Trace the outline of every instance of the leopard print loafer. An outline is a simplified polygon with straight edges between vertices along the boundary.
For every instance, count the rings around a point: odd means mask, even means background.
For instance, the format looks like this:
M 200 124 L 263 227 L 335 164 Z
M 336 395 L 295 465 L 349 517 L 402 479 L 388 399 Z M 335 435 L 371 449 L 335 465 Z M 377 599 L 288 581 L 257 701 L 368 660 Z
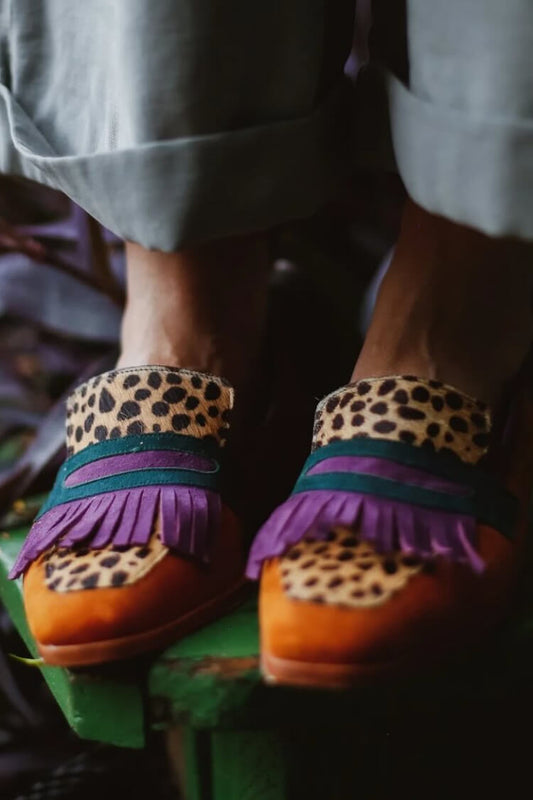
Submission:
M 533 482 L 533 403 L 524 391 L 516 401 L 504 425 L 494 426 L 490 409 L 484 404 L 441 382 L 408 376 L 395 376 L 361 381 L 340 389 L 322 401 L 317 409 L 312 452 L 290 498 L 272 514 L 255 539 L 248 565 L 248 577 L 261 577 L 260 612 L 263 675 L 269 682 L 324 687 L 346 687 L 414 671 L 478 638 L 503 617 L 509 606 L 527 526 L 527 506 Z
M 234 514 L 220 499 L 220 453 L 227 437 L 234 392 L 224 379 L 187 370 L 151 366 L 131 369 L 119 369 L 100 375 L 77 388 L 67 401 L 67 457 L 52 492 L 33 525 L 11 574 L 12 579 L 24 573 L 24 601 L 29 626 L 46 663 L 65 666 L 88 665 L 127 657 L 168 644 L 220 614 L 241 597 L 244 556 L 240 526 Z

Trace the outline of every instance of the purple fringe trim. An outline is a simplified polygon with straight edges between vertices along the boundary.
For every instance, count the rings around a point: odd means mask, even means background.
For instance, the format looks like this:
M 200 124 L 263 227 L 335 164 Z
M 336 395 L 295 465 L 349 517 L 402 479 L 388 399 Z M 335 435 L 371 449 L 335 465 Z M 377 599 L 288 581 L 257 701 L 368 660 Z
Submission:
M 83 545 L 93 549 L 98 549 L 111 545 L 116 547 L 141 546 L 148 544 L 156 520 L 159 516 L 161 538 L 164 545 L 180 554 L 195 557 L 205 562 L 209 561 L 209 551 L 212 538 L 220 519 L 221 501 L 218 493 L 202 488 L 182 486 L 151 486 L 139 488 L 126 489 L 68 503 L 52 508 L 36 521 L 27 537 L 9 576 L 15 578 L 22 574 L 35 559 L 54 544 L 63 547 Z
M 399 550 L 425 559 L 443 555 L 453 561 L 468 564 L 477 574 L 483 571 L 485 565 L 475 549 L 477 524 L 475 518 L 421 507 L 374 496 L 338 491 L 315 490 L 295 494 L 275 510 L 256 536 L 250 554 L 246 573 L 249 578 L 255 579 L 259 577 L 263 561 L 280 556 L 306 536 L 318 539 L 325 539 L 329 530 L 336 525 L 357 527 L 361 539 L 369 542 L 380 552 Z

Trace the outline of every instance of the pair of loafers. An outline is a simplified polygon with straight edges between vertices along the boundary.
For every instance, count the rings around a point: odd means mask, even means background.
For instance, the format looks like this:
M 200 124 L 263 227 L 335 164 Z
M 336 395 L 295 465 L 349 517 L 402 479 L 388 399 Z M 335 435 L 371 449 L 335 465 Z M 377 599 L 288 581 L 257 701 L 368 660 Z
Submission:
M 406 375 L 361 380 L 326 397 L 317 408 L 311 454 L 290 498 L 274 511 L 257 535 L 248 558 L 247 577 L 260 580 L 260 618 L 263 674 L 268 681 L 286 684 L 341 688 L 418 667 L 476 638 L 499 621 L 508 608 L 526 535 L 527 510 L 533 475 L 533 409 L 527 392 L 520 393 L 502 425 L 495 426 L 488 406 L 442 383 Z M 233 391 L 224 379 L 188 370 L 151 366 L 102 374 L 77 388 L 67 403 L 67 458 L 12 570 L 12 578 L 24 574 L 24 601 L 29 625 L 44 661 L 61 666 L 79 666 L 120 659 L 166 645 L 230 609 L 246 591 L 244 545 L 240 521 L 220 496 L 220 476 L 223 448 L 230 426 Z

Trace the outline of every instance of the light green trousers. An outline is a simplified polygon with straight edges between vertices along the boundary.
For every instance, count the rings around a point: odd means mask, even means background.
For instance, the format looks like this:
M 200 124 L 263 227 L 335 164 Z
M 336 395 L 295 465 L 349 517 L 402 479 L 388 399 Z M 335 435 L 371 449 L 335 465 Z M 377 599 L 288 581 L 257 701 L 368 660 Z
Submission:
M 523 0 L 407 0 L 406 20 L 399 0 L 375 0 L 371 65 L 362 71 L 355 92 L 343 73 L 353 34 L 353 0 L 223 0 L 156 0 L 0 0 L 0 171 L 27 177 L 63 191 L 115 233 L 150 248 L 173 250 L 195 242 L 270 227 L 290 219 L 309 216 L 325 203 L 354 166 L 384 166 L 387 160 L 386 142 L 392 140 L 395 162 L 412 198 L 428 209 L 493 234 L 533 238 L 533 73 L 529 61 L 533 46 L 533 2 Z

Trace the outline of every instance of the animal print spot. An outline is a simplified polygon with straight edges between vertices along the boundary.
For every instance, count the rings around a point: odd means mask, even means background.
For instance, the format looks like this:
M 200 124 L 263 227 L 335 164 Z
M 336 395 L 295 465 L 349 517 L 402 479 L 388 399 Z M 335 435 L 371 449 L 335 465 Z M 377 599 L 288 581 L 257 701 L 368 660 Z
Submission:
M 409 400 L 409 397 L 406 391 L 402 389 L 398 389 L 393 396 L 393 400 L 399 404 L 407 404 Z
M 431 404 L 434 410 L 438 412 L 442 411 L 444 407 L 444 401 L 442 397 L 438 396 L 434 396 L 431 400 Z
M 136 552 L 136 556 L 139 558 L 143 559 L 147 557 L 150 553 L 151 551 L 150 547 L 141 547 L 143 548 L 139 548 Z
M 454 441 L 454 437 L 453 436 L 450 432 L 446 432 L 444 437 L 446 442 L 450 443 Z
M 98 573 L 94 573 L 87 576 L 81 580 L 81 584 L 83 588 L 88 589 L 96 587 L 98 583 L 99 577 Z
M 318 578 L 314 577 L 309 577 L 311 578 L 306 579 L 304 583 L 304 586 L 308 587 L 312 587 L 318 583 Z
M 190 423 L 190 417 L 185 414 L 175 414 L 172 419 L 172 425 L 175 431 L 180 431 L 187 427 Z
M 148 377 L 147 380 L 148 385 L 153 389 L 157 390 L 160 386 L 162 382 L 161 376 L 156 372 L 151 372 Z
M 388 394 L 395 389 L 396 385 L 396 381 L 392 379 L 386 379 L 381 385 L 378 390 L 377 395 L 382 396 Z
M 292 560 L 297 560 L 301 555 L 301 550 L 296 549 L 292 549 L 287 555 L 287 557 Z
M 335 588 L 343 584 L 343 580 L 340 576 L 335 576 L 328 582 L 327 587 L 331 589 Z
M 361 426 L 365 421 L 365 420 L 364 416 L 360 414 L 355 414 L 352 418 L 351 422 L 352 426 L 357 427 Z
M 418 409 L 407 406 L 401 406 L 398 410 L 398 415 L 404 419 L 413 420 L 418 420 L 426 418 L 426 413 Z
M 196 415 L 195 420 L 197 424 L 201 427 L 204 427 L 206 424 L 206 419 L 204 415 L 200 413 Z M 227 434 L 227 432 L 223 430 L 219 431 L 219 435 L 224 439 Z
M 197 397 L 193 396 L 189 396 L 186 401 L 185 404 L 185 408 L 188 410 L 194 410 L 199 404 L 199 400 Z
M 371 389 L 371 387 L 369 383 L 365 381 L 361 381 L 357 386 L 357 391 L 359 395 L 364 395 L 368 393 Z
M 347 392 L 342 398 L 340 402 L 340 408 L 344 408 L 353 398 L 355 393 L 351 392 Z
M 83 436 L 83 430 L 79 425 L 76 429 L 75 438 L 77 442 L 80 442 Z
M 117 587 L 122 586 L 126 581 L 128 576 L 126 572 L 120 570 L 113 573 L 111 580 L 112 586 Z
M 394 422 L 387 420 L 382 420 L 374 424 L 373 429 L 376 432 L 384 434 L 389 433 L 395 430 L 397 426 Z
M 84 428 L 86 433 L 89 433 L 93 425 L 95 418 L 95 417 L 94 413 L 90 413 L 86 418 L 84 422 Z
M 332 397 L 327 401 L 326 406 L 326 410 L 328 413 L 332 413 L 337 407 L 339 403 L 339 398 L 337 397 Z
M 350 410 L 355 413 L 360 411 L 365 408 L 365 402 L 363 401 L 356 401 L 350 406 Z
M 99 409 L 100 413 L 108 413 L 113 410 L 116 404 L 115 400 L 109 391 L 104 387 L 100 393 L 99 404 Z
M 96 396 L 97 395 L 93 394 L 89 396 L 87 403 L 90 408 L 94 407 Z
M 172 385 L 181 384 L 182 382 L 182 378 L 180 375 L 171 372 L 167 374 L 166 379 L 167 383 Z
M 489 445 L 490 437 L 488 433 L 476 433 L 472 438 L 473 443 L 477 446 L 481 448 L 485 448 Z
M 485 428 L 486 426 L 486 420 L 484 416 L 475 412 L 471 414 L 471 420 L 475 426 L 481 428 Z
M 387 413 L 388 407 L 385 402 L 378 402 L 370 406 L 369 410 L 373 413 L 378 415 L 382 415 Z
M 112 439 L 120 438 L 121 436 L 121 431 L 119 427 L 115 427 L 110 431 L 109 435 L 109 438 Z
M 394 559 L 385 559 L 382 563 L 382 567 L 384 572 L 389 575 L 395 574 L 397 571 L 397 565 Z
M 141 413 L 141 409 L 138 403 L 134 401 L 125 401 L 122 405 L 117 415 L 117 420 L 127 420 L 137 416 Z
M 108 429 L 104 426 L 100 425 L 96 427 L 94 431 L 94 435 L 96 440 L 101 441 L 105 440 L 108 434 Z
M 451 429 L 458 432 L 467 433 L 468 431 L 468 425 L 465 419 L 461 417 L 455 415 L 450 417 L 449 424 Z
M 219 412 L 217 407 L 213 405 L 208 407 L 208 413 L 209 417 L 213 418 L 217 417 Z
M 159 401 L 152 404 L 152 413 L 158 417 L 162 417 L 168 415 L 169 411 L 169 404 Z
M 421 386 L 417 386 L 412 390 L 411 395 L 413 399 L 418 402 L 424 403 L 428 402 L 430 396 L 428 391 L 425 387 Z
M 127 428 L 127 433 L 130 435 L 142 435 L 145 431 L 145 425 L 141 420 L 131 423 Z
M 164 392 L 163 396 L 163 400 L 170 404 L 175 404 L 179 402 L 184 399 L 186 395 L 186 391 L 181 387 L 172 387 Z
M 337 559 L 340 561 L 345 561 L 350 560 L 354 558 L 354 553 L 350 550 L 343 550 L 337 555 Z
M 340 541 L 340 546 L 346 548 L 352 547 L 356 547 L 358 543 L 358 538 L 354 536 L 350 536 L 345 538 Z
M 128 376 L 127 376 L 123 383 L 123 387 L 124 389 L 128 389 L 133 387 L 137 385 L 140 381 L 140 377 L 137 375 L 130 375 Z
M 446 392 L 445 399 L 446 403 L 450 408 L 454 410 L 460 410 L 463 406 L 463 401 L 461 397 L 458 393 L 454 392 Z
M 116 554 L 114 555 L 107 556 L 100 560 L 99 564 L 106 568 L 111 568 L 118 563 L 120 559 L 119 555 Z
M 440 431 L 440 426 L 439 424 L 434 422 L 429 424 L 426 429 L 427 434 L 431 437 L 437 437 Z
M 221 394 L 221 390 L 218 384 L 210 380 L 207 385 L 204 392 L 204 396 L 206 400 L 211 401 L 215 400 L 219 398 Z
M 152 431 L 156 433 L 160 432 L 161 430 L 161 425 L 157 424 L 154 424 L 152 427 Z
M 336 414 L 332 422 L 332 427 L 334 430 L 338 430 L 342 427 L 344 423 L 344 419 L 342 415 L 340 414 Z
M 138 389 L 135 393 L 134 398 L 135 396 L 135 400 L 140 401 L 142 402 L 151 396 L 151 391 L 148 389 Z

